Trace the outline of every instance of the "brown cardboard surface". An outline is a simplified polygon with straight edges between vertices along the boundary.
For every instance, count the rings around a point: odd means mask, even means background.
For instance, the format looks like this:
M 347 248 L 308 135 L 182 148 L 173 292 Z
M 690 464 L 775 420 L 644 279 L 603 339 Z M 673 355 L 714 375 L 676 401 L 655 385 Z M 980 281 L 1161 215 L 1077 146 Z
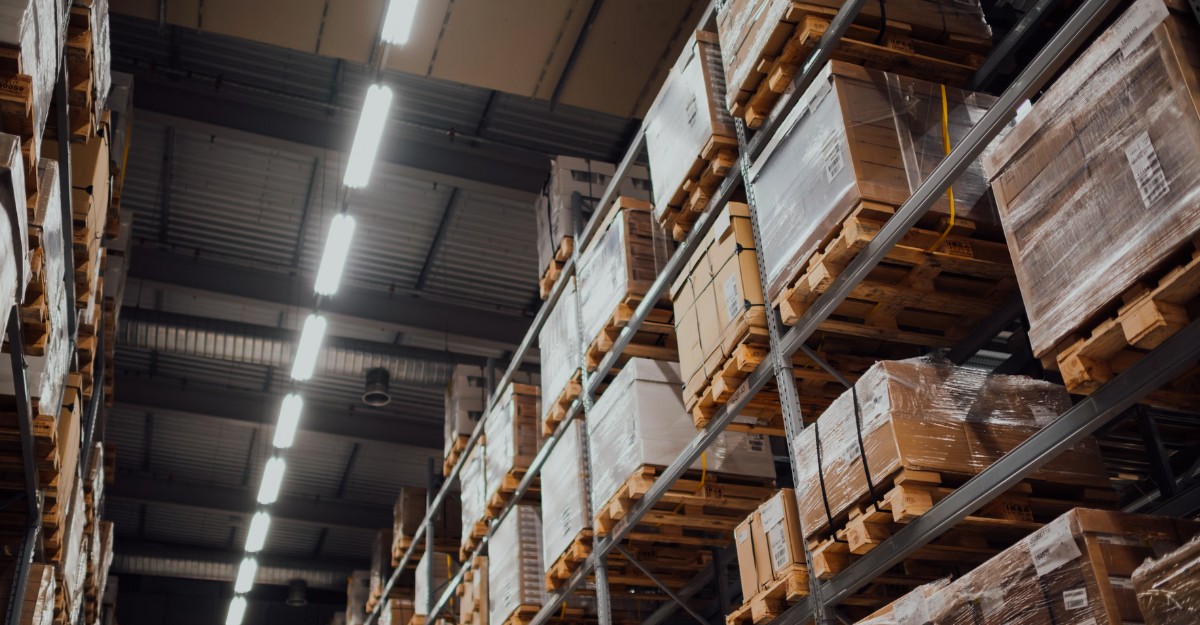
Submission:
M 756 581 L 759 589 L 772 582 L 774 578 L 771 563 L 770 552 L 762 522 L 760 511 L 756 511 L 752 517 L 751 530 L 755 563 Z
M 752 532 L 752 523 L 757 514 L 757 510 L 736 527 L 734 535 L 740 580 L 743 596 L 746 601 L 758 591 L 758 577 L 755 561 L 755 553 Z
M 799 524 L 798 508 L 794 490 L 785 488 L 780 490 L 772 499 L 760 506 L 759 515 L 765 533 L 773 579 L 780 579 L 794 565 L 804 565 L 806 561 L 804 556 L 802 534 Z M 767 525 L 771 520 L 765 512 L 774 506 L 772 517 L 781 510 L 780 521 L 769 527 Z

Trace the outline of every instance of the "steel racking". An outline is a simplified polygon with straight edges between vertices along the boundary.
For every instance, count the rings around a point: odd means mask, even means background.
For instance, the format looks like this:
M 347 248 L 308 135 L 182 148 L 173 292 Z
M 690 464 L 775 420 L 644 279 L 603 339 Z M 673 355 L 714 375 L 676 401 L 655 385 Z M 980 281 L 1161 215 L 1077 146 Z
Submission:
M 543 625 L 556 615 L 568 595 L 583 586 L 588 576 L 594 574 L 600 625 L 612 624 L 604 562 L 629 532 L 774 375 L 779 386 L 788 439 L 803 428 L 790 360 L 822 323 L 1014 116 L 1019 105 L 1038 92 L 1089 38 L 1118 4 L 1117 0 L 1084 0 L 1003 92 L 988 111 L 803 316 L 785 333 L 775 310 L 768 315 L 771 353 L 747 378 L 641 499 L 604 539 L 595 541 L 592 554 L 558 592 L 551 592 L 530 625 Z M 810 579 L 810 595 L 776 618 L 770 625 L 825 624 L 838 623 L 837 604 L 1055 457 L 1059 453 L 1115 419 L 1143 397 L 1200 360 L 1200 321 L 1193 322 L 1129 369 L 1086 398 L 843 571 L 827 581 Z M 669 260 L 594 373 L 585 375 L 582 392 L 531 464 L 511 501 L 519 501 L 537 476 L 550 451 L 565 433 L 566 426 L 587 406 L 657 300 L 680 271 L 738 187 L 745 189 L 756 239 L 760 238 L 752 185 L 748 179 L 749 163 L 768 152 L 783 120 L 816 75 L 867 0 L 848 0 L 841 8 L 762 128 L 748 139 L 743 125 L 738 121 L 740 155 L 737 164 L 710 201 L 710 206 Z M 589 223 L 578 232 L 576 248 L 490 397 L 489 410 L 522 362 L 578 265 L 580 251 L 595 234 L 631 165 L 641 156 L 645 146 L 644 126 L 635 136 Z M 1027 41 L 1030 33 L 1059 0 L 1039 0 L 1000 42 L 970 83 L 976 88 L 991 84 L 997 72 Z M 970 336 L 947 354 L 960 364 L 984 346 L 1023 312 L 1019 296 L 1005 303 Z M 480 422 L 414 535 L 414 545 L 427 529 L 484 428 Z M 427 622 L 437 618 L 470 567 L 470 558 L 427 611 Z M 685 601 L 712 581 L 714 570 L 704 570 L 680 592 L 663 589 L 677 601 Z M 387 596 L 415 550 L 411 546 L 384 588 Z M 644 623 L 658 624 L 679 606 L 666 603 Z M 500 512 L 475 554 L 480 554 L 496 526 L 513 507 L 512 502 Z M 708 25 L 718 7 L 714 1 L 699 22 Z M 1161 513 L 1183 508 L 1167 501 L 1156 508 Z M 1193 487 L 1182 492 L 1194 498 L 1199 490 Z M 379 613 L 377 609 L 365 622 L 371 625 Z

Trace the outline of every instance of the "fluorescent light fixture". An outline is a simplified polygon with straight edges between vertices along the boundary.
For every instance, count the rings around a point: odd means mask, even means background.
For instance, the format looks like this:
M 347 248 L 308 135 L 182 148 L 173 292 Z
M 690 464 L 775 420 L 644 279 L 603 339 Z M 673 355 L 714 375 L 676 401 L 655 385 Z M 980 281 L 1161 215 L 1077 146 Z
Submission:
M 391 0 L 388 9 L 384 22 L 382 37 L 383 41 L 395 45 L 403 45 L 408 42 L 415 19 L 418 0 Z
M 245 551 L 251 553 L 259 552 L 263 547 L 268 534 L 271 521 L 269 513 L 265 511 L 258 511 L 252 518 L 245 544 Z
M 347 214 L 339 213 L 332 220 L 320 265 L 315 282 L 315 290 L 318 294 L 330 296 L 336 293 L 341 279 L 354 233 L 355 227 L 355 221 L 353 217 Z
M 368 185 L 392 101 L 392 92 L 390 88 L 382 85 L 371 85 L 368 90 L 355 136 L 343 182 L 345 186 L 352 188 L 362 188 Z
M 257 570 L 257 563 L 254 558 L 248 557 L 241 562 L 235 583 L 235 592 L 239 594 L 249 592 L 253 586 Z
M 280 457 L 274 457 L 269 459 L 265 467 L 257 499 L 258 503 L 265 505 L 271 504 L 277 499 L 286 467 L 284 460 Z
M 290 393 L 283 399 L 273 440 L 274 447 L 280 449 L 289 448 L 293 444 L 303 406 L 303 400 L 301 396 L 295 393 Z
M 315 312 L 307 317 L 303 326 L 291 374 L 292 379 L 299 381 L 305 381 L 312 377 L 326 330 L 326 319 Z
M 241 625 L 243 620 L 247 605 L 247 601 L 244 597 L 239 595 L 234 597 L 231 601 L 225 622 L 225 625 Z

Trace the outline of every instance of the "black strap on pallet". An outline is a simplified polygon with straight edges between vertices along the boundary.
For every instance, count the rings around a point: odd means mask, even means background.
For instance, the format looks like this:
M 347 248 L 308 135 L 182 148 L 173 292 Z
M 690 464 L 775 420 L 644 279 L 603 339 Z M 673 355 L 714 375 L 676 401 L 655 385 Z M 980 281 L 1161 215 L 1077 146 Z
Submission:
M 812 426 L 814 433 L 815 445 L 817 460 L 817 467 L 818 477 L 824 509 L 831 532 L 833 531 L 834 523 L 831 512 L 825 480 L 823 473 L 822 447 L 819 430 L 819 424 L 814 422 Z
M 882 43 L 886 34 L 887 26 L 887 17 L 885 4 L 886 0 L 878 0 L 880 15 L 880 26 L 879 31 L 874 42 L 877 46 Z

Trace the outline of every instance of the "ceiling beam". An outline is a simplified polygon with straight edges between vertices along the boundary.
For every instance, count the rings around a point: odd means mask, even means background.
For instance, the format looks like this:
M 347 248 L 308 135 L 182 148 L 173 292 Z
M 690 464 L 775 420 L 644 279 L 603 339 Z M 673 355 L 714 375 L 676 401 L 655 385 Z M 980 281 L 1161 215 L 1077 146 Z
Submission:
M 119 405 L 157 414 L 177 416 L 189 419 L 218 419 L 257 428 L 273 426 L 281 399 L 279 395 L 192 384 L 181 380 L 120 374 L 116 377 L 117 401 Z M 307 401 L 300 426 L 303 431 L 357 440 L 380 442 L 418 448 L 442 449 L 443 436 L 440 419 L 433 415 L 422 415 L 389 408 L 386 415 L 357 412 L 346 407 Z
M 351 324 L 356 319 L 388 324 L 408 333 L 422 333 L 443 336 L 449 334 L 477 341 L 486 349 L 509 349 L 521 340 L 531 321 L 526 317 L 479 309 L 403 294 L 394 294 L 342 284 L 336 296 L 322 303 L 323 312 L 343 317 Z M 187 290 L 198 291 L 236 300 L 264 301 L 278 306 L 305 309 L 313 305 L 311 278 L 299 274 L 265 270 L 166 252 L 149 246 L 134 246 L 128 278 Z
M 251 515 L 256 511 L 255 490 L 179 481 L 122 472 L 106 491 L 106 495 L 114 499 L 138 503 L 157 504 L 222 511 L 237 514 Z M 281 496 L 272 506 L 272 517 L 324 527 L 340 527 L 372 531 L 391 526 L 393 511 L 388 507 L 380 507 L 335 500 L 322 500 L 291 496 Z
M 139 540 L 133 536 L 121 533 L 118 528 L 115 538 L 115 550 L 124 556 L 142 558 L 151 558 L 237 565 L 246 556 L 242 549 L 231 551 L 183 545 L 177 543 Z M 363 554 L 363 560 L 326 557 L 315 559 L 281 556 L 264 552 L 257 556 L 260 568 L 265 567 L 306 570 L 344 575 L 356 569 L 362 569 L 368 554 Z M 343 578 L 341 588 L 345 587 Z

